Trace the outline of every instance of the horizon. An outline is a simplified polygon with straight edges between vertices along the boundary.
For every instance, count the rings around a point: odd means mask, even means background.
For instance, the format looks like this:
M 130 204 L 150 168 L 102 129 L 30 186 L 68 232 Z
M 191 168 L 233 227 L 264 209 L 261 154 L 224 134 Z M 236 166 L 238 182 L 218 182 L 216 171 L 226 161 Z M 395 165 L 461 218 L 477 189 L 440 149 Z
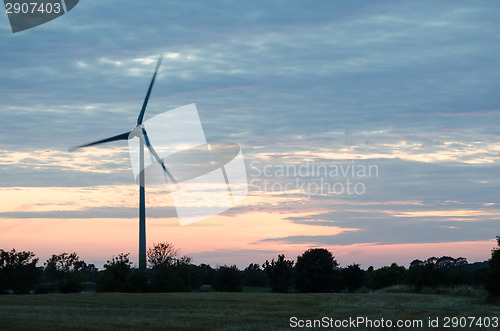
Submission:
M 240 144 L 248 177 L 248 194 L 237 206 L 199 222 L 181 227 L 168 186 L 146 186 L 147 248 L 158 242 L 169 242 L 198 264 L 246 266 L 277 258 L 279 253 L 293 261 L 308 248 L 328 248 L 342 267 L 358 262 L 363 269 L 396 263 L 407 267 L 412 260 L 443 256 L 464 257 L 470 263 L 488 261 L 500 230 L 499 172 L 500 150 L 500 116 L 498 38 L 500 4 L 457 1 L 407 3 L 319 2 L 313 5 L 297 1 L 285 3 L 196 2 L 180 4 L 173 1 L 143 4 L 128 0 L 116 4 L 80 2 L 74 9 L 51 22 L 13 34 L 6 13 L 0 23 L 2 50 L 0 93 L 3 129 L 0 133 L 0 249 L 34 252 L 42 264 L 53 254 L 76 252 L 83 260 L 99 268 L 114 255 L 128 252 L 134 265 L 138 265 L 138 191 L 125 142 L 116 142 L 73 152 L 68 148 L 132 130 L 160 53 L 164 57 L 145 115 L 145 121 L 174 108 L 195 103 L 207 141 L 230 141 Z M 195 208 L 207 208 L 201 200 Z

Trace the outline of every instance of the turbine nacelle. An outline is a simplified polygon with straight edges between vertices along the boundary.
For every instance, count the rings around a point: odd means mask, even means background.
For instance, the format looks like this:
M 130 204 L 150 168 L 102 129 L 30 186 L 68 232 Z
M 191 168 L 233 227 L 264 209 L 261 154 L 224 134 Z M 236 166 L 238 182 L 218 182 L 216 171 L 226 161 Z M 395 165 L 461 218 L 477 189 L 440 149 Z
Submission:
M 104 143 L 121 140 L 129 140 L 138 137 L 142 144 L 147 147 L 152 156 L 153 156 L 160 165 L 163 170 L 164 174 L 168 176 L 172 180 L 173 184 L 177 182 L 165 166 L 163 161 L 158 155 L 152 145 L 149 138 L 145 127 L 143 123 L 144 116 L 145 112 L 149 99 L 157 74 L 162 61 L 162 56 L 160 56 L 153 76 L 148 89 L 145 99 L 137 120 L 137 124 L 135 128 L 131 131 L 127 132 L 114 136 L 89 143 L 82 145 L 70 148 L 70 152 L 71 151 L 81 148 L 92 146 Z

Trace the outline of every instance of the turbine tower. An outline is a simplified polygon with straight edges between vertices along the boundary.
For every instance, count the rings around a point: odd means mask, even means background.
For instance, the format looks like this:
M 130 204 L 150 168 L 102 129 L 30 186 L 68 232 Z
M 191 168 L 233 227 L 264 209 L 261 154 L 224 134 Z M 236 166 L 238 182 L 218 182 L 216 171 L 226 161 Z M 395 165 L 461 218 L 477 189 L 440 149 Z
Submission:
M 157 74 L 162 61 L 162 56 L 160 56 L 158 60 L 154 74 L 151 81 L 141 110 L 138 117 L 136 126 L 133 130 L 114 136 L 89 143 L 71 148 L 70 150 L 87 147 L 104 143 L 120 140 L 128 140 L 138 136 L 140 141 L 139 146 L 139 214 L 139 269 L 145 271 L 146 269 L 146 223 L 145 200 L 145 180 L 144 157 L 144 146 L 146 146 L 151 154 L 161 166 L 165 174 L 176 184 L 176 181 L 169 171 L 168 171 L 163 162 L 154 149 L 148 137 L 146 129 L 143 124 L 143 119 L 148 102 Z

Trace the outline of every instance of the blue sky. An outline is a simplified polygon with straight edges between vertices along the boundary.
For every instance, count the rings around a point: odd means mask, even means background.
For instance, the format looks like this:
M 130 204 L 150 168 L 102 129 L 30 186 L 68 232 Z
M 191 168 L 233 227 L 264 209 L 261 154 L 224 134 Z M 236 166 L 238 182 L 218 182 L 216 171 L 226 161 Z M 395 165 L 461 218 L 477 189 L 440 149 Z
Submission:
M 257 212 L 286 215 L 279 220 L 284 229 L 301 224 L 301 233 L 292 235 L 278 230 L 269 234 L 264 231 L 239 253 L 250 259 L 254 256 L 276 257 L 280 245 L 327 246 L 420 244 L 486 242 L 484 255 L 471 255 L 469 259 L 488 258 L 491 241 L 500 231 L 499 221 L 500 99 L 499 94 L 500 6 L 497 2 L 441 1 L 398 2 L 348 1 L 233 1 L 192 2 L 82 1 L 69 13 L 49 23 L 13 35 L 5 13 L 0 21 L 1 70 L 0 87 L 0 106 L 3 128 L 0 132 L 0 185 L 4 194 L 14 191 L 39 192 L 18 206 L 4 205 L 0 212 L 0 220 L 12 220 L 133 219 L 137 212 L 133 195 L 125 195 L 106 205 L 84 201 L 47 204 L 54 189 L 73 188 L 72 195 L 90 191 L 115 192 L 134 184 L 125 144 L 112 144 L 85 152 L 68 153 L 69 147 L 132 129 L 139 111 L 159 53 L 165 56 L 145 118 L 195 101 L 208 139 L 236 141 L 241 145 L 247 164 L 297 167 L 308 162 L 321 165 L 377 165 L 379 175 L 366 178 L 349 178 L 364 185 L 364 194 L 308 194 L 300 191 L 266 192 L 251 186 L 250 196 L 242 205 L 225 213 L 237 222 L 247 222 L 242 216 Z M 203 249 L 186 252 L 219 263 L 238 263 L 239 256 L 232 259 L 207 243 Z M 147 215 L 159 219 L 172 217 L 171 205 L 150 203 Z M 298 178 L 274 176 L 265 179 L 272 183 L 292 182 Z M 308 227 L 325 228 L 325 235 L 307 231 Z M 271 242 L 279 245 L 272 249 L 258 245 Z M 345 178 L 322 178 L 332 184 Z M 314 177 L 300 178 L 310 183 L 322 179 Z M 421 253 L 416 249 L 414 258 L 428 258 Z M 3 241 L 13 243 L 5 230 Z M 331 228 L 345 230 L 331 235 Z M 32 246 L 20 241 L 19 248 Z

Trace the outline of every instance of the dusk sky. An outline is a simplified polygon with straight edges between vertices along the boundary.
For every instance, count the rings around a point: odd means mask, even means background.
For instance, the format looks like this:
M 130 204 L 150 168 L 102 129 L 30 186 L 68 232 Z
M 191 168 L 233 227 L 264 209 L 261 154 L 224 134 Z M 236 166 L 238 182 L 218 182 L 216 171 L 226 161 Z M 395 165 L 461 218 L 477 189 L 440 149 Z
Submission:
M 0 109 L 2 128 L 0 135 L 0 248 L 35 251 L 41 264 L 53 254 L 76 251 L 83 260 L 100 267 L 115 254 L 128 253 L 137 266 L 138 246 L 138 194 L 125 140 L 71 152 L 68 148 L 134 129 L 159 53 L 165 56 L 144 119 L 195 102 L 208 141 L 230 141 L 239 143 L 245 160 L 249 186 L 248 195 L 238 206 L 208 219 L 181 227 L 167 187 L 147 187 L 147 244 L 169 241 L 199 264 L 247 266 L 251 262 L 260 264 L 281 254 L 294 260 L 308 248 L 321 247 L 329 249 L 342 267 L 357 262 L 364 268 L 385 266 L 393 262 L 407 266 L 412 260 L 444 255 L 467 258 L 469 262 L 488 260 L 500 227 L 500 3 L 493 1 L 209 1 L 83 1 L 65 15 L 48 23 L 13 34 L 5 11 L 0 18 Z

